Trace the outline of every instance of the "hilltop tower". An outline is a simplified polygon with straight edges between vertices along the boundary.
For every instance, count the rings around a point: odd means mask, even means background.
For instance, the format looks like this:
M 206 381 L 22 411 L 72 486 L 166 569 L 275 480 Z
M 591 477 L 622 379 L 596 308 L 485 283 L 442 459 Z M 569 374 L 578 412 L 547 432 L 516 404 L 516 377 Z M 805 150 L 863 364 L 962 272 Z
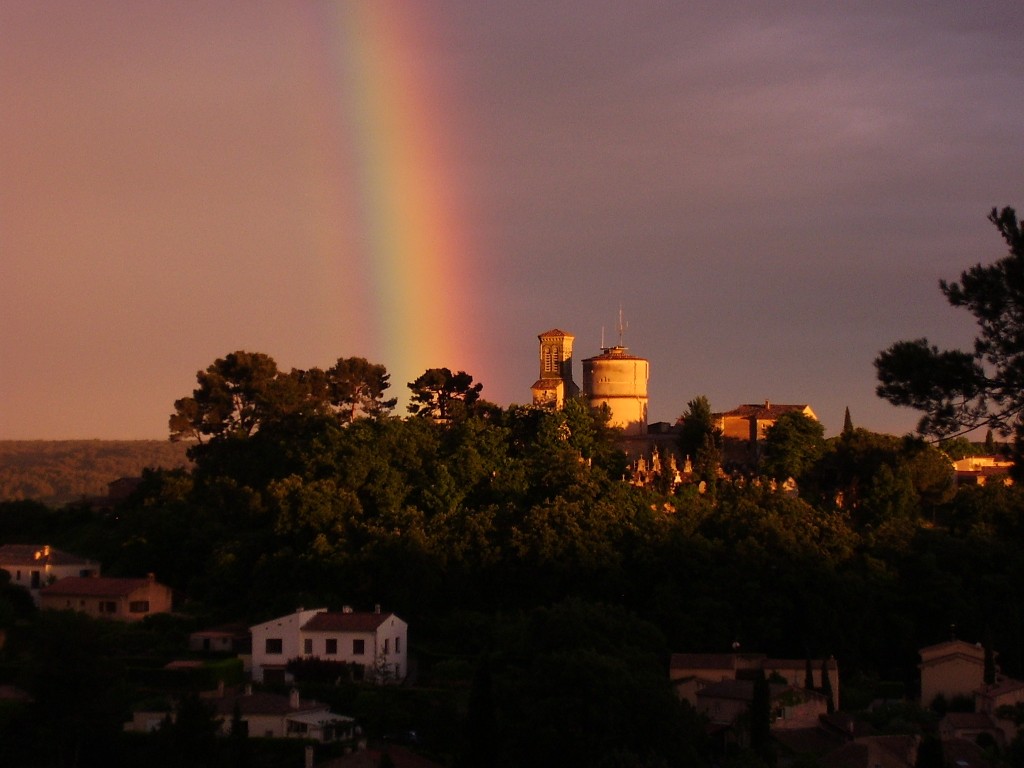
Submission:
M 608 408 L 610 413 L 610 426 L 622 428 L 627 437 L 647 434 L 649 364 L 647 359 L 629 354 L 622 342 L 624 327 L 620 309 L 619 328 L 619 343 L 611 347 L 602 347 L 602 354 L 583 360 L 583 394 L 592 409 Z
M 539 334 L 539 378 L 531 387 L 534 404 L 557 408 L 561 408 L 566 398 L 575 396 L 580 392 L 572 377 L 572 356 L 574 336 L 558 329 L 553 329 Z

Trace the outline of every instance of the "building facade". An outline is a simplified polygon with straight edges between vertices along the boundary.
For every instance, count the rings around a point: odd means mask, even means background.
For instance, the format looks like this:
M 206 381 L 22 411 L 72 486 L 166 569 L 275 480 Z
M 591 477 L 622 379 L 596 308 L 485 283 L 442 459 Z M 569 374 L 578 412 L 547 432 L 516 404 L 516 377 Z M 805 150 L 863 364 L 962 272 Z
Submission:
M 63 578 L 95 576 L 100 574 L 100 563 L 47 545 L 15 544 L 0 545 L 0 569 L 8 571 L 13 585 L 22 587 L 28 590 L 36 605 L 40 606 L 40 593 L 41 589 Z
M 630 354 L 624 345 L 602 349 L 602 354 L 583 360 L 583 393 L 590 407 L 594 410 L 608 409 L 610 426 L 621 428 L 626 436 L 643 435 L 647 433 L 649 364 L 646 359 Z
M 539 379 L 531 386 L 532 400 L 533 404 L 557 409 L 562 407 L 567 397 L 574 397 L 579 393 L 579 389 L 574 382 L 572 369 L 573 365 L 572 357 L 574 336 L 558 329 L 553 329 L 539 334 Z
M 252 643 L 252 679 L 257 682 L 286 682 L 293 679 L 286 666 L 290 660 L 316 658 L 350 665 L 359 677 L 381 683 L 403 681 L 408 673 L 407 623 L 392 613 L 372 612 L 356 612 L 346 608 L 339 613 L 321 609 L 303 610 L 251 627 Z
M 140 621 L 148 615 L 171 612 L 173 595 L 171 588 L 157 582 L 153 573 L 144 578 L 80 577 L 63 578 L 40 590 L 40 605 L 41 609 L 72 610 L 94 617 L 124 622 Z

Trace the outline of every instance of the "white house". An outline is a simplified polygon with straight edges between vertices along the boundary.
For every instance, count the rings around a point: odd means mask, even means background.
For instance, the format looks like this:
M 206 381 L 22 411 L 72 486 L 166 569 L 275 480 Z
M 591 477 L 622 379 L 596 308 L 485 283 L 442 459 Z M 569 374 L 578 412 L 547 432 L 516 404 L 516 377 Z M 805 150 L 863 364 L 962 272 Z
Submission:
M 252 639 L 252 677 L 255 682 L 284 682 L 290 678 L 285 669 L 288 660 L 298 657 L 301 653 L 300 628 L 317 614 L 326 612 L 326 608 L 306 610 L 300 608 L 291 614 L 249 628 Z
M 28 590 L 37 606 L 40 604 L 40 590 L 60 579 L 70 577 L 97 576 L 100 572 L 100 563 L 45 545 L 19 544 L 7 544 L 0 547 L 0 569 L 8 571 L 13 585 L 23 587 Z
M 380 682 L 401 682 L 407 674 L 407 623 L 392 613 L 372 612 L 355 612 L 347 608 L 339 613 L 321 609 L 299 610 L 292 614 L 251 627 L 252 641 L 252 679 L 257 682 L 283 682 L 292 680 L 286 669 L 287 661 L 297 658 L 316 658 L 354 665 L 363 678 Z
M 407 623 L 392 613 L 379 613 L 353 612 L 347 610 L 340 612 L 324 612 L 316 615 L 301 628 L 303 656 L 358 665 L 364 677 L 379 682 L 399 682 L 405 679 L 407 671 Z

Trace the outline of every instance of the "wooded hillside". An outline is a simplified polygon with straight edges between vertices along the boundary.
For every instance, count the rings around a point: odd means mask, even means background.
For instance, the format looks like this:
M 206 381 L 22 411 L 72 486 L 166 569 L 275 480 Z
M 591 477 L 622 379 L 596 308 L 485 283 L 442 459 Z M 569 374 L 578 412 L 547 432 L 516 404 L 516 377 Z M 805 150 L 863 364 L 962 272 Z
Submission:
M 175 468 L 190 465 L 185 453 L 189 444 L 155 440 L 125 441 L 83 440 L 51 441 L 0 441 L 0 501 L 31 499 L 51 505 L 59 505 L 89 497 L 106 495 L 108 483 L 122 477 L 140 475 L 144 468 Z

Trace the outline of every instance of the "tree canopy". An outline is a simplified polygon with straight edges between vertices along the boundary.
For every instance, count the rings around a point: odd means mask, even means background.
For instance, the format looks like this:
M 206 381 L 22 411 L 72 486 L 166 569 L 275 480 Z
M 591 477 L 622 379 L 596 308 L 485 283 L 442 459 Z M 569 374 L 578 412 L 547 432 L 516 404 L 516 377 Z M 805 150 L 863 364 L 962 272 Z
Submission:
M 412 394 L 408 410 L 413 415 L 443 420 L 461 417 L 467 414 L 469 409 L 477 402 L 483 385 L 479 382 L 474 384 L 472 376 L 464 371 L 453 373 L 449 368 L 431 368 L 408 385 Z
M 974 317 L 979 329 L 972 350 L 941 350 L 924 338 L 897 342 L 881 353 L 875 361 L 879 383 L 877 390 L 879 396 L 898 406 L 908 406 L 923 413 L 918 425 L 920 434 L 945 437 L 987 426 L 1005 435 L 1012 433 L 1019 453 L 1024 441 L 1024 423 L 1020 418 L 1024 408 L 1024 233 L 1012 208 L 1006 207 L 1001 210 L 993 209 L 988 218 L 998 230 L 1009 248 L 1008 254 L 990 265 L 978 264 L 962 272 L 959 282 L 940 281 L 940 289 L 952 306 L 968 310 Z

